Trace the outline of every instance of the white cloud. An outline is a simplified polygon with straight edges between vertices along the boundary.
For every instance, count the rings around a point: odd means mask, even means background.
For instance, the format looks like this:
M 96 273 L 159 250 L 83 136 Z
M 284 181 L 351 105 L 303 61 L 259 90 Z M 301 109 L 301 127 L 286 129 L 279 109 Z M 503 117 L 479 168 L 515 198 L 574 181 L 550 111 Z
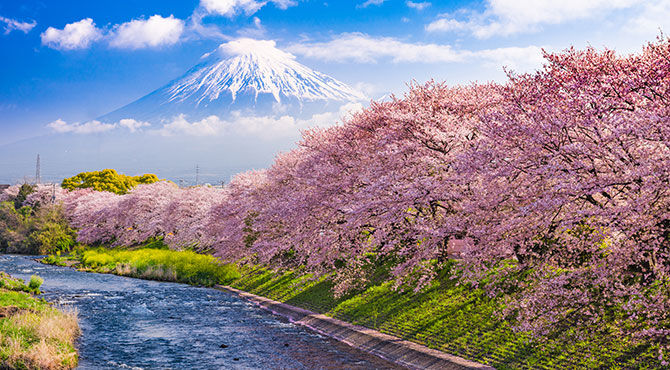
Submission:
M 163 136 L 185 135 L 202 137 L 207 136 L 220 136 L 232 134 L 255 136 L 265 139 L 290 137 L 297 135 L 301 129 L 318 126 L 330 126 L 347 117 L 356 111 L 360 111 L 364 107 L 359 103 L 349 103 L 340 107 L 338 111 L 316 114 L 307 119 L 297 119 L 289 115 L 275 116 L 244 116 L 239 112 L 233 112 L 228 120 L 224 120 L 217 116 L 213 115 L 198 121 L 188 121 L 184 115 L 179 115 L 153 132 Z
M 375 5 L 377 6 L 382 4 L 386 1 L 384 0 L 368 0 L 356 6 L 359 8 L 365 8 L 371 5 Z
M 490 11 L 498 17 L 511 23 L 522 25 L 539 24 L 543 23 L 552 24 L 558 24 L 567 21 L 592 17 L 601 13 L 616 9 L 626 8 L 642 2 L 642 0 L 592 0 L 588 1 L 578 0 L 564 0 L 560 1 L 550 0 L 528 0 L 524 1 L 514 0 L 489 0 Z
M 358 82 L 353 85 L 353 86 L 356 91 L 359 91 L 366 95 L 365 96 L 374 98 L 376 96 L 383 92 L 380 88 L 380 87 L 370 83 L 364 82 Z
M 231 125 L 233 132 L 246 135 L 258 136 L 264 138 L 273 138 L 289 136 L 297 134 L 299 130 L 307 126 L 307 121 L 296 120 L 293 116 L 286 115 L 279 117 L 262 116 L 262 117 L 245 117 L 235 114 L 231 117 L 235 124 L 234 126 Z
M 95 120 L 89 121 L 82 123 L 74 123 L 70 124 L 61 119 L 59 119 L 48 124 L 47 127 L 58 133 L 88 134 L 105 132 L 113 130 L 119 127 L 127 128 L 132 134 L 144 127 L 149 127 L 151 123 L 128 118 L 115 123 L 105 123 Z
M 328 112 L 314 115 L 309 119 L 305 121 L 305 126 L 321 126 L 319 127 L 327 126 L 331 126 L 335 124 L 340 121 L 348 119 L 356 113 L 362 111 L 364 107 L 361 103 L 356 103 L 352 102 L 346 104 L 342 106 L 335 112 Z
M 102 37 L 102 33 L 95 25 L 91 18 L 86 18 L 74 23 L 68 24 L 61 30 L 51 27 L 41 34 L 41 40 L 42 44 L 55 49 L 67 50 L 82 49 L 87 48 L 91 42 L 98 40 Z
M 421 11 L 430 6 L 431 6 L 431 3 L 429 2 L 420 2 L 406 1 L 406 5 L 411 8 Z
M 266 34 L 266 30 L 262 24 L 260 19 L 257 17 L 253 17 L 253 26 L 243 28 L 237 31 L 238 34 L 242 36 L 249 37 L 258 38 L 262 37 Z
M 5 34 L 9 34 L 11 32 L 15 30 L 21 31 L 27 33 L 33 29 L 36 25 L 36 22 L 34 20 L 30 22 L 22 22 L 12 19 L 0 16 L 0 22 L 5 24 L 4 28 L 5 30 Z
M 263 54 L 283 59 L 295 59 L 295 56 L 276 47 L 276 42 L 273 40 L 260 40 L 243 37 L 219 45 L 217 52 L 224 57 L 228 57 L 247 54 L 252 51 L 256 54 Z M 205 57 L 209 55 L 209 53 L 202 56 Z
M 288 7 L 297 5 L 297 2 L 293 0 L 271 0 L 267 1 L 249 0 L 200 0 L 200 6 L 207 14 L 215 14 L 225 16 L 231 18 L 241 12 L 243 12 L 248 15 L 254 14 L 269 2 L 273 3 L 278 9 L 287 9 Z
M 172 45 L 178 42 L 184 30 L 184 21 L 176 18 L 172 15 L 165 18 L 159 15 L 154 15 L 146 19 L 136 19 L 116 26 L 111 36 L 110 45 L 113 47 L 135 49 Z
M 481 50 L 473 53 L 473 58 L 484 60 L 486 66 L 492 68 L 499 68 L 503 66 L 516 71 L 530 71 L 538 69 L 544 62 L 542 48 L 535 46 L 530 46 L 526 47 L 509 47 Z
M 134 119 L 122 119 L 118 122 L 119 126 L 127 128 L 131 133 L 133 133 L 141 129 L 141 128 L 150 126 L 150 123 L 142 121 L 138 121 Z
M 213 115 L 196 122 L 190 122 L 187 120 L 185 115 L 181 114 L 168 123 L 163 125 L 161 129 L 154 131 L 157 133 L 164 136 L 171 136 L 179 134 L 183 134 L 193 136 L 214 136 L 219 135 L 225 131 L 228 123 Z
M 251 116 L 242 116 L 238 111 L 231 114 L 230 121 L 224 120 L 215 115 L 210 116 L 198 121 L 188 121 L 183 114 L 176 117 L 159 129 L 154 132 L 163 136 L 169 136 L 184 135 L 201 137 L 216 136 L 221 136 L 233 133 L 258 136 L 266 138 L 275 137 L 289 136 L 297 133 L 300 127 L 298 122 L 293 117 L 286 115 L 280 117 L 262 116 L 257 117 Z
M 219 27 L 214 24 L 203 24 L 202 19 L 205 14 L 195 11 L 189 19 L 188 30 L 190 32 L 186 33 L 191 37 L 210 39 L 219 40 L 227 40 L 231 39 L 229 36 L 224 34 Z
M 103 123 L 99 121 L 95 120 L 82 123 L 77 123 L 69 124 L 61 119 L 57 120 L 52 122 L 46 126 L 58 133 L 64 133 L 87 134 L 105 132 L 113 129 L 117 126 L 115 124 L 111 124 Z
M 315 114 L 311 117 L 306 119 L 296 119 L 288 115 L 278 117 L 246 117 L 242 116 L 238 113 L 233 114 L 230 126 L 235 133 L 260 137 L 265 139 L 286 137 L 290 137 L 298 134 L 302 130 L 311 127 L 324 127 L 331 126 L 345 119 L 354 113 L 363 109 L 363 105 L 359 103 L 347 103 L 339 108 L 337 111 Z
M 271 0 L 271 1 L 276 7 L 280 9 L 285 10 L 289 7 L 296 6 L 298 1 L 294 0 Z
M 630 17 L 628 22 L 624 28 L 624 32 L 635 34 L 642 35 L 646 38 L 652 38 L 658 35 L 662 31 L 666 33 L 670 32 L 670 3 L 666 0 L 650 0 L 645 3 L 641 12 L 636 16 Z
M 373 37 L 360 33 L 345 33 L 330 41 L 326 42 L 302 43 L 291 45 L 286 49 L 290 52 L 310 58 L 339 62 L 350 61 L 369 63 L 374 63 L 383 58 L 391 58 L 393 62 L 420 62 L 424 63 L 445 62 L 453 62 L 462 60 L 463 55 L 453 50 L 450 45 L 430 44 L 420 44 L 407 43 L 391 37 Z
M 469 50 L 455 49 L 449 45 L 437 44 L 410 43 L 389 37 L 374 37 L 359 33 L 341 34 L 328 42 L 306 42 L 290 45 L 286 50 L 298 55 L 310 58 L 333 62 L 347 62 L 376 63 L 384 59 L 390 59 L 395 63 L 453 63 L 479 61 L 485 62 L 487 67 L 499 67 L 506 66 L 512 69 L 527 71 L 540 67 L 543 60 L 541 47 L 535 46 L 498 48 L 473 51 Z
M 243 11 L 249 15 L 254 13 L 260 9 L 265 4 L 254 0 L 201 0 L 199 5 L 211 14 L 217 14 L 229 17 L 236 15 L 239 11 Z
M 478 38 L 488 38 L 494 36 L 506 36 L 521 33 L 538 31 L 542 25 L 560 24 L 576 20 L 592 18 L 617 10 L 626 9 L 643 3 L 645 0 L 565 0 L 561 1 L 549 0 L 487 0 L 486 9 L 482 12 L 470 12 L 465 20 L 458 20 L 452 15 L 443 15 L 433 22 L 426 26 L 426 30 L 434 32 L 439 31 L 449 31 L 467 29 Z
M 426 31 L 430 32 L 434 32 L 438 31 L 443 32 L 447 32 L 457 30 L 462 30 L 468 28 L 469 24 L 466 22 L 462 22 L 454 19 L 446 18 L 440 18 L 430 23 L 425 27 Z

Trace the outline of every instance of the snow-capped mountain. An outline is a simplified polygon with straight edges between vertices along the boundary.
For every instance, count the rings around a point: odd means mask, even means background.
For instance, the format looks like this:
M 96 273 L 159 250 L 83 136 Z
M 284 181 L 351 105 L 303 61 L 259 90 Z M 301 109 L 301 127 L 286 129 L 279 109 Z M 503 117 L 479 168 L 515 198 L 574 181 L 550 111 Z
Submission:
M 238 115 L 273 116 L 288 114 L 295 117 L 308 117 L 312 114 L 335 111 L 345 103 L 365 101 L 366 97 L 340 81 L 298 63 L 293 55 L 277 49 L 274 42 L 248 39 L 239 39 L 223 44 L 212 52 L 204 55 L 200 63 L 175 80 L 142 98 L 100 118 L 104 122 L 113 122 L 127 118 L 152 122 L 160 122 L 182 114 L 193 120 L 215 115 L 224 119 L 233 112 Z
M 124 173 L 157 173 L 161 178 L 182 179 L 193 184 L 195 167 L 202 169 L 199 179 L 213 183 L 229 180 L 232 175 L 253 168 L 268 168 L 276 153 L 293 149 L 303 128 L 335 124 L 352 111 L 359 109 L 366 103 L 364 96 L 341 82 L 298 63 L 292 55 L 277 49 L 273 41 L 241 39 L 225 43 L 202 58 L 198 64 L 183 75 L 139 100 L 97 119 L 82 123 L 57 120 L 48 125 L 56 134 L 38 137 L 0 147 L 0 180 L 13 183 L 22 179 L 39 151 L 45 170 L 51 178 L 64 178 L 80 172 L 112 167 Z

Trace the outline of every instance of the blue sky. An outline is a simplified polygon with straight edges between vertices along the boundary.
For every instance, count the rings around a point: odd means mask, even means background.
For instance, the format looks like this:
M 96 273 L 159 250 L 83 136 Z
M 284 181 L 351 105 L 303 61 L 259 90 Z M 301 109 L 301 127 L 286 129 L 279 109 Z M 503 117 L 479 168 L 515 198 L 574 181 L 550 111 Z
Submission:
M 174 79 L 198 62 L 199 58 L 222 43 L 243 37 L 275 41 L 278 48 L 294 54 L 299 62 L 354 86 L 373 98 L 389 92 L 402 93 L 411 80 L 422 82 L 432 78 L 454 84 L 504 79 L 503 65 L 519 71 L 530 71 L 541 66 L 541 49 L 559 50 L 572 46 L 608 47 L 623 53 L 638 51 L 644 42 L 653 40 L 661 31 L 670 32 L 670 0 L 522 0 L 442 1 L 370 0 L 347 1 L 343 0 L 158 0 L 124 1 L 19 0 L 0 2 L 0 146 L 34 136 L 53 134 L 46 125 L 59 119 L 69 122 L 86 122 L 127 104 Z

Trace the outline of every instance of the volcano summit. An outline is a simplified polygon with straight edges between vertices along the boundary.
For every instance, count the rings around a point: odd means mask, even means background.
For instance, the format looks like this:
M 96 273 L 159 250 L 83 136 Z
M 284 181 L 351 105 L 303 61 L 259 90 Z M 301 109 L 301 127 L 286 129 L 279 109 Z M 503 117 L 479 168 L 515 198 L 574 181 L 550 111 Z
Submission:
M 243 38 L 222 44 L 215 50 L 204 55 L 200 63 L 175 80 L 140 99 L 99 118 L 103 122 L 115 122 L 127 118 L 155 123 L 171 119 L 179 115 L 185 115 L 190 120 L 198 120 L 214 115 L 226 120 L 233 112 L 236 116 L 269 116 L 288 115 L 298 118 L 306 118 L 314 114 L 335 111 L 345 103 L 365 101 L 366 97 L 340 81 L 298 63 L 294 56 L 276 48 L 274 41 L 255 40 Z

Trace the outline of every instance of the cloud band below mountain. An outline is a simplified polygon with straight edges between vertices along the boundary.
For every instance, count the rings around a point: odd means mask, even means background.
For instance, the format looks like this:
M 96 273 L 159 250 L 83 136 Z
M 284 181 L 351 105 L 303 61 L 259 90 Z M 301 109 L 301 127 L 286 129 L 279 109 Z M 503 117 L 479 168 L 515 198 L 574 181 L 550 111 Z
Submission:
M 59 119 L 48 124 L 47 127 L 58 133 L 90 134 L 104 132 L 109 131 L 115 128 L 117 124 L 110 124 L 101 122 L 96 120 L 90 121 L 83 123 L 75 123 L 69 124 L 61 119 Z
M 238 112 L 234 112 L 226 119 L 213 115 L 197 121 L 189 121 L 185 115 L 178 115 L 168 122 L 164 123 L 161 128 L 149 132 L 165 136 L 185 135 L 194 136 L 224 136 L 230 134 L 237 134 L 257 137 L 265 139 L 271 139 L 295 136 L 302 130 L 311 127 L 321 127 L 330 126 L 348 117 L 364 107 L 359 103 L 349 103 L 343 105 L 336 111 L 316 114 L 306 119 L 299 119 L 289 115 L 275 116 L 245 116 Z
M 289 115 L 273 116 L 246 116 L 238 112 L 234 112 L 226 119 L 213 115 L 194 121 L 189 121 L 186 115 L 181 114 L 163 122 L 160 128 L 145 131 L 150 134 L 165 136 L 175 136 L 182 135 L 200 137 L 225 136 L 231 134 L 259 137 L 265 139 L 270 139 L 290 137 L 299 134 L 300 130 L 312 127 L 322 127 L 332 125 L 358 111 L 364 107 L 359 103 L 348 103 L 343 105 L 336 111 L 315 114 L 308 119 L 299 119 Z M 56 133 L 89 134 L 102 133 L 125 127 L 131 133 L 141 132 L 143 128 L 151 127 L 150 123 L 129 118 L 111 123 L 106 123 L 96 120 L 80 123 L 68 123 L 61 119 L 51 122 L 46 126 Z

